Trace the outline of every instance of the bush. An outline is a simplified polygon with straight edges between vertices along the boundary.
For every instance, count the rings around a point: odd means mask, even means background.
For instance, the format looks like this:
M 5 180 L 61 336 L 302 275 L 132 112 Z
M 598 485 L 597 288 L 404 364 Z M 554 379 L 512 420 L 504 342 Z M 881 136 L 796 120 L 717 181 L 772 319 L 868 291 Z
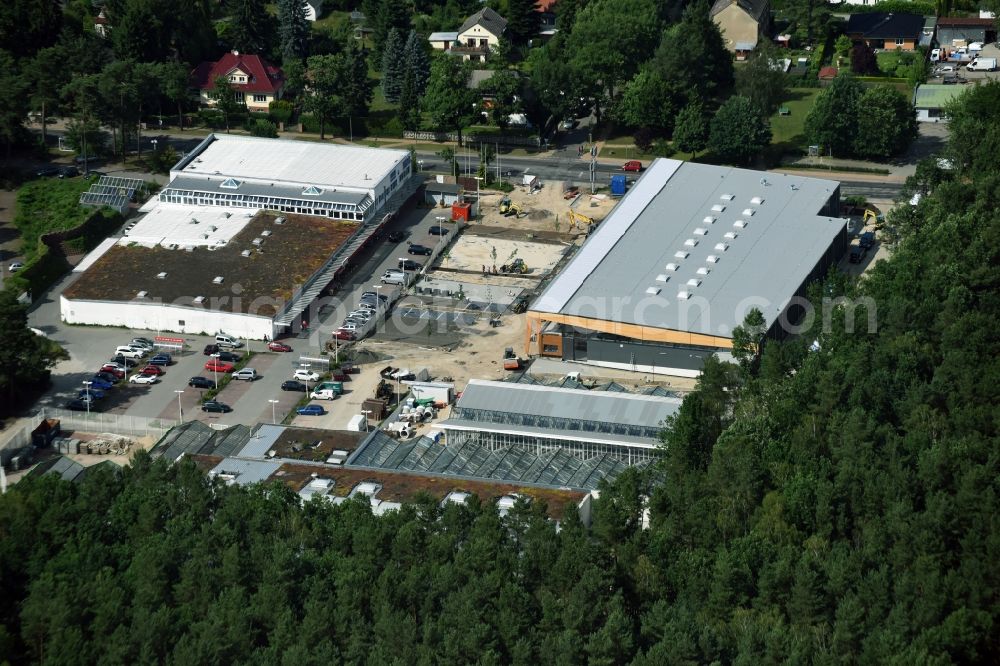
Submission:
M 269 104 L 269 115 L 275 122 L 280 123 L 287 124 L 291 119 L 294 114 L 294 106 L 289 100 L 275 100 Z
M 654 140 L 654 134 L 653 130 L 647 127 L 641 127 L 634 132 L 633 139 L 636 146 L 641 152 L 649 152 Z
M 278 136 L 277 126 L 272 122 L 265 119 L 255 119 L 250 124 L 249 130 L 252 136 L 267 138 L 277 138 Z

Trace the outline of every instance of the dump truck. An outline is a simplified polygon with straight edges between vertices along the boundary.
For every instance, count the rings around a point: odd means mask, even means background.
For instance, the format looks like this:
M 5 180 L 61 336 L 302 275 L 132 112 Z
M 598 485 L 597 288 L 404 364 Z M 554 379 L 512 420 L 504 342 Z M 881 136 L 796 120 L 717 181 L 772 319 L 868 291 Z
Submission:
M 520 370 L 522 366 L 522 360 L 516 356 L 512 347 L 507 347 L 504 352 L 503 365 L 504 370 Z

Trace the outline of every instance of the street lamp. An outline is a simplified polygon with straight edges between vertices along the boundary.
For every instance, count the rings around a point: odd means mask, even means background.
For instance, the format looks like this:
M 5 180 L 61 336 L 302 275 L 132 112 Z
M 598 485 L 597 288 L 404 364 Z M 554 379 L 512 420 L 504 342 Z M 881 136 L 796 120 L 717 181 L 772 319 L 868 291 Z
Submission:
M 150 140 L 153 148 L 153 150 L 154 154 L 157 150 L 158 140 L 155 138 Z
M 475 217 L 478 217 L 480 208 L 480 184 L 484 177 L 476 176 L 475 178 L 477 181 L 477 194 L 476 209 L 476 213 Z
M 405 264 L 406 259 L 397 257 L 398 263 L 400 269 L 403 273 L 404 277 L 404 282 L 403 289 L 405 289 L 408 283 L 408 276 L 407 272 L 406 263 Z
M 370 416 L 373 412 L 370 410 L 362 410 L 362 413 L 365 417 L 365 432 L 369 432 L 369 420 Z
M 181 396 L 184 392 L 184 390 L 176 390 L 174 391 L 177 396 L 178 403 L 179 425 L 183 420 L 181 400 Z
M 87 414 L 88 420 L 90 415 L 90 407 L 91 401 L 90 386 L 92 385 L 92 381 L 82 381 L 85 388 Z
M 436 216 L 437 225 L 439 228 L 439 232 L 444 230 L 443 225 L 447 218 L 443 216 Z M 439 233 L 437 242 L 435 250 L 435 257 L 437 256 L 437 252 L 442 241 L 445 235 Z
M 218 390 L 218 366 L 220 355 L 219 353 L 214 353 L 210 355 L 215 360 L 213 363 L 213 369 L 215 389 Z
M 267 401 L 271 404 L 272 410 L 272 423 L 276 425 L 276 418 L 275 405 L 280 401 L 273 399 L 271 399 Z

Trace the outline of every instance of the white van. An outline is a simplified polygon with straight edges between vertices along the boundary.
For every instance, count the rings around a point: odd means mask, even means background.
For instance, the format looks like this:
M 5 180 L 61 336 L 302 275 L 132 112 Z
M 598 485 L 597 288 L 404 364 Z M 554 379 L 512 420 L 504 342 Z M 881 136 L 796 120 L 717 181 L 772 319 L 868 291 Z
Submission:
M 215 341 L 220 347 L 239 348 L 243 347 L 243 342 L 238 337 L 223 333 L 220 333 L 215 336 Z
M 406 275 L 404 272 L 397 270 L 386 270 L 380 281 L 384 284 L 390 284 L 404 286 L 406 282 Z

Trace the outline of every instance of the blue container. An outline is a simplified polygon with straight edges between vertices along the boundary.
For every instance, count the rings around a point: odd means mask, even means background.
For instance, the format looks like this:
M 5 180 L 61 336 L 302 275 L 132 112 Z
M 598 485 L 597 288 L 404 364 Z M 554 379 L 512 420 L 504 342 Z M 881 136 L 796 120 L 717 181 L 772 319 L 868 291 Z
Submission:
M 624 196 L 626 189 L 626 176 L 623 174 L 616 174 L 611 176 L 611 194 L 614 196 Z

